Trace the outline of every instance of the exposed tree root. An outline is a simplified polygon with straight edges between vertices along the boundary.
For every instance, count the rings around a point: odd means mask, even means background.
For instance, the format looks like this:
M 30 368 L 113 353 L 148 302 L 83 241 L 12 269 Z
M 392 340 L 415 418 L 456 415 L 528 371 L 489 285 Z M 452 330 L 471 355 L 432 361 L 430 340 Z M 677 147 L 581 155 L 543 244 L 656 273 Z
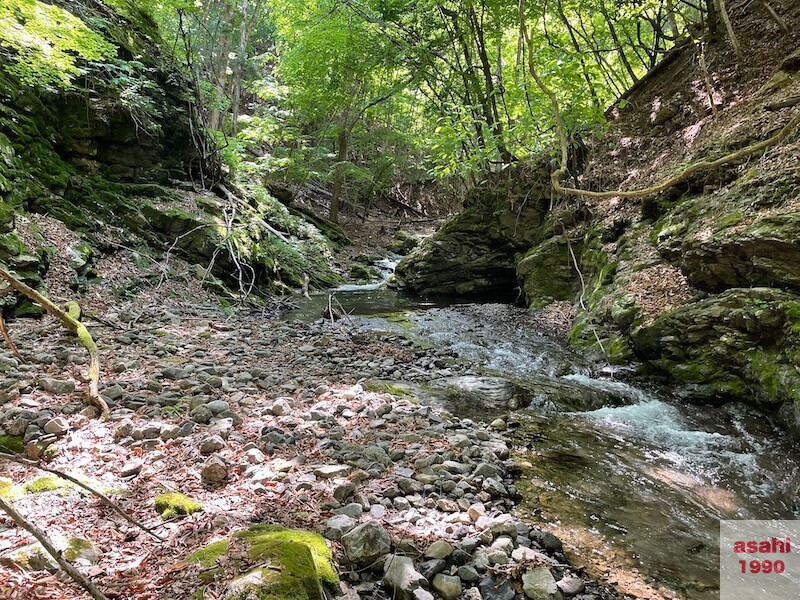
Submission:
M 108 600 L 106 596 L 86 577 L 68 561 L 63 557 L 61 552 L 56 549 L 45 533 L 27 520 L 0 496 L 0 509 L 7 513 L 16 524 L 31 534 L 53 558 L 57 563 L 71 578 L 88 592 L 93 599 L 97 600 Z
M 558 100 L 554 93 L 543 81 L 536 70 L 530 37 L 524 20 L 524 0 L 519 0 L 519 13 L 520 29 L 524 41 L 528 48 L 528 69 L 540 90 L 550 99 L 555 118 L 561 156 L 559 168 L 550 175 L 553 188 L 556 192 L 565 195 L 579 196 L 599 199 L 614 198 L 640 198 L 662 192 L 686 180 L 696 172 L 716 169 L 724 165 L 747 158 L 781 142 L 800 125 L 800 112 L 790 119 L 784 127 L 771 137 L 714 160 L 703 160 L 689 166 L 678 174 L 650 187 L 638 190 L 616 190 L 599 192 L 563 187 L 561 183 L 568 171 L 568 153 L 567 138 Z
M 38 304 L 48 312 L 57 317 L 67 329 L 76 334 L 81 344 L 88 351 L 90 362 L 86 379 L 89 387 L 88 394 L 91 403 L 99 409 L 101 419 L 107 419 L 110 412 L 108 405 L 101 397 L 98 390 L 100 367 L 98 349 L 91 335 L 86 328 L 75 316 L 80 316 L 80 310 L 77 303 L 71 302 L 67 304 L 67 311 L 61 309 L 50 300 L 16 278 L 7 271 L 0 267 L 0 278 L 4 279 L 12 288 Z

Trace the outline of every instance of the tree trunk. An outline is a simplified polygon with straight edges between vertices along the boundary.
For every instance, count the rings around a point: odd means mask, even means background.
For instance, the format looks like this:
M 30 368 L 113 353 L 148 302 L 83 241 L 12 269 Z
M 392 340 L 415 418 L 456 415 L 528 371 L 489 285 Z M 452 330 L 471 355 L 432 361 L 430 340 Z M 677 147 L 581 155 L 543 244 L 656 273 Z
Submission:
M 347 151 L 349 139 L 349 132 L 346 127 L 342 127 L 338 136 L 338 146 L 337 161 L 334 170 L 334 177 L 329 215 L 329 219 L 334 223 L 338 223 L 341 201 L 341 197 L 344 180 L 344 169 L 347 158 Z

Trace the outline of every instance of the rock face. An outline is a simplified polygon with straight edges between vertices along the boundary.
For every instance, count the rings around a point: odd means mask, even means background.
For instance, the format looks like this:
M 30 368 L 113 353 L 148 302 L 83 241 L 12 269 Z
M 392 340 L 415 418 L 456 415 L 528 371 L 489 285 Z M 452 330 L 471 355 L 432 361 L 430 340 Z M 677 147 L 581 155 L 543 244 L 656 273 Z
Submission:
M 580 246 L 574 247 L 568 246 L 565 236 L 556 236 L 548 239 L 530 249 L 516 265 L 516 274 L 526 298 L 528 305 L 534 308 L 540 308 L 554 301 L 571 300 L 579 288 L 579 279 L 574 267 L 571 251 L 580 257 Z
M 513 299 L 513 290 L 516 285 L 515 255 L 529 248 L 541 224 L 543 211 L 535 191 L 525 203 L 521 200 L 513 202 L 504 197 L 488 194 L 475 199 L 474 203 L 420 245 L 401 261 L 396 270 L 396 275 L 400 288 L 425 296 L 492 296 Z
M 782 195 L 789 199 L 798 183 L 778 178 L 758 187 L 743 181 L 735 182 L 722 197 L 707 198 L 679 207 L 664 219 L 664 225 L 657 237 L 659 252 L 681 268 L 691 284 L 703 290 L 716 292 L 735 287 L 763 286 L 800 291 L 800 216 L 793 211 L 775 214 L 773 206 Z

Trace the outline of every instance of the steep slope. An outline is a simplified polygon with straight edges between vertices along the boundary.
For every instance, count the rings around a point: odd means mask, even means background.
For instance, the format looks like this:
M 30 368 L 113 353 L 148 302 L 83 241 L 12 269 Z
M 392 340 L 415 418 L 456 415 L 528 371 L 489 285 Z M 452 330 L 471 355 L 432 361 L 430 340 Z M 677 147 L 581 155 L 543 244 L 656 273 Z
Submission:
M 215 276 L 234 288 L 272 290 L 301 286 L 308 275 L 312 285 L 326 286 L 339 279 L 328 267 L 334 245 L 316 228 L 258 187 L 238 191 L 237 198 L 219 186 L 223 177 L 212 146 L 201 132 L 193 87 L 164 50 L 157 28 L 148 16 L 128 6 L 122 14 L 101 1 L 55 2 L 57 9 L 81 19 L 82 24 L 111 44 L 114 54 L 97 61 L 78 63 L 83 72 L 66 88 L 50 85 L 32 85 L 17 73 L 25 58 L 5 49 L 0 54 L 0 260 L 28 282 L 44 290 L 61 278 L 47 276 L 53 268 L 67 271 L 74 287 L 84 289 L 87 281 L 106 281 L 105 293 L 122 293 L 142 279 L 156 282 L 167 276 L 198 278 L 214 285 Z M 198 267 L 189 272 L 187 265 L 168 264 L 171 255 Z M 52 294 L 71 295 L 71 290 L 49 289 Z M 115 275 L 124 269 L 130 271 L 124 282 Z M 24 305 L 21 312 L 36 310 Z
M 557 200 L 544 222 L 557 223 L 532 234 L 537 241 L 525 254 L 514 255 L 519 283 L 530 305 L 537 308 L 553 300 L 571 300 L 580 310 L 569 339 L 577 346 L 595 351 L 610 361 L 644 360 L 649 370 L 682 382 L 687 399 L 716 402 L 738 399 L 757 402 L 770 411 L 777 410 L 786 424 L 796 429 L 800 384 L 800 303 L 800 220 L 796 217 L 800 195 L 800 145 L 796 130 L 780 143 L 743 161 L 700 173 L 659 195 L 641 199 L 579 200 L 574 198 Z M 589 164 L 576 180 L 586 190 L 641 189 L 674 175 L 695 162 L 715 159 L 775 135 L 797 112 L 800 101 L 799 7 L 786 2 L 779 8 L 792 33 L 782 34 L 763 9 L 755 3 L 732 3 L 733 24 L 744 50 L 741 64 L 724 38 L 705 45 L 705 59 L 713 86 L 713 106 L 699 61 L 699 47 L 686 45 L 607 112 L 611 124 L 602 138 L 592 140 Z M 447 228 L 427 247 L 449 244 Z M 418 255 L 407 264 L 425 264 Z

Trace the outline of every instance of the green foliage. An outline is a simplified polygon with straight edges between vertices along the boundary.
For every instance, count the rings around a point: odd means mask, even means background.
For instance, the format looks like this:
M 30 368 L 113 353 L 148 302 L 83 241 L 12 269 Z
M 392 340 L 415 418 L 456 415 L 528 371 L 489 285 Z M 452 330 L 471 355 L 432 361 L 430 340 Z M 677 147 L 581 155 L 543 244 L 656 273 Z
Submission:
M 69 87 L 73 79 L 82 73 L 77 60 L 101 60 L 114 54 L 114 47 L 86 25 L 82 20 L 60 7 L 37 0 L 4 0 L 0 5 L 0 48 L 6 51 L 11 63 L 3 65 L 4 69 L 15 76 L 26 85 L 41 86 Z

